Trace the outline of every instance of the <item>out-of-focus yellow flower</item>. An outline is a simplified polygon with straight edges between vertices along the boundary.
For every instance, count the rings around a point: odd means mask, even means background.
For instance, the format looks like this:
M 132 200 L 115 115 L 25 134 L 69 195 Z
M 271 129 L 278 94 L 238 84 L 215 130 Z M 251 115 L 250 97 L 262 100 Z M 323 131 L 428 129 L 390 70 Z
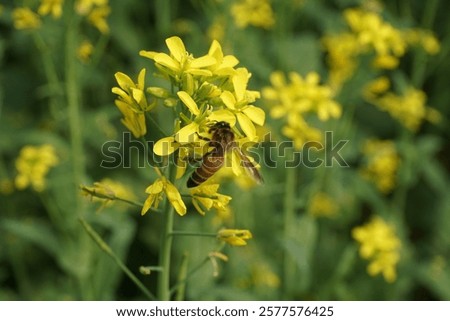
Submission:
M 218 190 L 220 186 L 219 184 L 201 184 L 194 188 L 190 189 L 190 193 L 192 196 L 192 202 L 197 211 L 202 215 L 205 215 L 205 210 L 208 211 L 213 208 L 219 211 L 226 211 L 229 202 L 232 198 L 226 195 L 218 193 Z
M 45 178 L 50 168 L 56 166 L 59 161 L 53 146 L 46 144 L 41 146 L 34 146 L 28 145 L 23 147 L 20 152 L 19 156 L 16 161 L 15 164 L 18 173 L 15 179 L 15 185 L 20 191 L 31 185 L 34 190 L 38 192 L 42 192 L 46 186 Z
M 89 40 L 84 40 L 80 45 L 77 50 L 77 56 L 83 63 L 87 63 L 89 60 L 91 56 L 94 49 L 93 45 L 92 44 Z
M 163 198 L 163 194 L 165 194 L 168 200 L 172 205 L 178 214 L 182 216 L 186 214 L 187 209 L 183 201 L 179 192 L 175 186 L 163 176 L 160 176 L 154 183 L 147 187 L 145 192 L 149 195 L 145 202 L 140 215 L 145 215 L 151 207 L 158 208 L 159 203 Z
M 90 23 L 95 27 L 102 33 L 104 34 L 108 34 L 110 29 L 106 19 L 109 15 L 111 11 L 111 8 L 107 5 L 102 5 L 104 6 L 95 7 L 89 14 L 87 18 Z
M 305 119 L 307 115 L 316 115 L 322 121 L 326 121 L 331 118 L 339 118 L 341 115 L 341 108 L 340 104 L 333 100 L 334 92 L 330 87 L 319 85 L 319 77 L 317 73 L 311 72 L 304 78 L 294 72 L 289 73 L 289 78 L 290 82 L 288 83 L 283 73 L 279 72 L 273 72 L 270 78 L 272 86 L 264 88 L 262 92 L 265 99 L 269 102 L 271 109 L 271 116 L 276 119 L 281 118 L 285 118 L 287 122 L 282 131 L 285 136 L 292 139 L 296 148 L 301 149 L 304 143 L 309 140 L 313 141 L 317 141 L 321 140 L 321 131 L 308 125 Z
M 384 93 L 388 91 L 390 87 L 390 81 L 388 77 L 382 76 L 384 77 L 381 77 L 377 78 L 366 85 L 363 90 L 363 96 L 367 99 L 373 99 Z
M 14 9 L 12 14 L 14 22 L 14 26 L 15 28 L 20 30 L 35 29 L 39 28 L 41 25 L 41 21 L 39 15 L 33 12 L 30 8 L 26 7 L 21 7 L 23 8 L 18 8 Z
M 208 28 L 207 31 L 207 35 L 209 39 L 213 40 L 222 41 L 225 35 L 225 26 L 226 21 L 225 17 L 221 16 L 217 16 L 212 23 Z
M 344 16 L 348 24 L 352 31 L 356 36 L 360 45 L 363 46 L 363 50 L 369 50 L 373 49 L 378 56 L 382 56 L 389 55 L 397 58 L 403 56 L 406 50 L 407 44 L 401 31 L 396 29 L 391 25 L 383 20 L 381 16 L 377 13 L 359 9 L 352 8 L 344 11 Z
M 423 121 L 427 119 L 427 113 L 430 108 L 426 106 L 426 95 L 423 91 L 412 88 L 410 88 L 401 96 L 397 95 L 391 92 L 389 92 L 379 98 L 369 101 L 379 108 L 389 113 L 392 117 L 400 122 L 405 127 L 412 131 L 417 131 Z
M 61 17 L 62 13 L 62 7 L 64 0 L 41 0 L 41 3 L 38 9 L 38 14 L 42 16 L 44 16 L 50 14 L 56 19 Z
M 227 229 L 223 229 L 219 231 L 217 235 L 218 239 L 227 243 L 234 246 L 243 246 L 247 245 L 247 244 L 246 240 L 251 239 L 252 235 L 250 231 L 248 230 Z
M 348 33 L 341 33 L 336 35 L 327 35 L 322 40 L 323 45 L 328 54 L 327 59 L 330 69 L 330 84 L 333 89 L 338 90 L 346 80 L 348 80 L 353 74 L 358 65 L 357 60 L 357 56 L 361 50 L 356 37 L 352 34 Z
M 363 177 L 375 183 L 378 189 L 383 193 L 388 193 L 393 190 L 396 184 L 398 167 L 400 166 L 400 158 L 396 150 L 395 145 L 392 141 L 384 140 L 386 141 L 378 140 L 370 140 L 366 142 L 363 151 L 364 155 L 366 156 L 367 162 L 361 171 Z
M 401 243 L 395 232 L 394 228 L 387 223 L 380 217 L 376 216 L 368 223 L 362 226 L 354 228 L 352 231 L 352 236 L 360 245 L 359 253 L 362 258 L 371 261 L 367 268 L 368 275 L 375 276 L 381 273 L 385 280 L 390 283 L 394 282 L 397 278 L 396 267 L 400 259 L 400 253 Z
M 432 32 L 427 30 L 417 29 L 412 29 L 405 32 L 405 36 L 408 42 L 412 45 L 418 45 L 423 47 L 423 48 L 428 54 L 433 55 L 437 54 L 440 50 L 440 42 Z
M 109 0 L 76 0 L 75 7 L 76 12 L 81 15 L 85 16 L 89 14 L 92 10 L 93 8 L 97 6 L 98 7 L 107 6 Z
M 86 186 L 81 187 L 83 194 L 89 196 L 94 200 L 103 202 L 105 206 L 113 203 L 110 203 L 118 198 L 124 200 L 132 201 L 137 198 L 132 191 L 126 186 L 121 183 L 114 180 L 108 178 L 104 178 L 99 182 L 95 182 L 92 187 Z
M 234 19 L 235 23 L 238 28 L 245 28 L 249 25 L 266 29 L 270 29 L 275 24 L 275 20 L 272 8 L 268 0 L 239 0 L 231 6 L 231 13 Z
M 256 264 L 251 266 L 251 284 L 254 286 L 260 286 L 272 288 L 278 288 L 281 283 L 280 277 L 271 270 L 270 267 L 265 264 Z
M 337 214 L 339 207 L 335 200 L 325 193 L 319 192 L 313 196 L 310 202 L 309 207 L 309 214 L 316 217 L 326 217 L 330 218 L 335 216 Z

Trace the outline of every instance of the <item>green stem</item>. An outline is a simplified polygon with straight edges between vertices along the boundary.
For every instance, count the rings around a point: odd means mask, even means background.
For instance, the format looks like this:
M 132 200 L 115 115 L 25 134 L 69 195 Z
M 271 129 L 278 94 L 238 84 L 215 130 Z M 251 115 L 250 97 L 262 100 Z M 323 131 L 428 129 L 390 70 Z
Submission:
M 291 237 L 295 219 L 295 202 L 297 178 L 297 172 L 296 168 L 285 168 L 286 177 L 285 188 L 284 206 L 283 221 L 284 226 L 283 228 L 284 240 L 285 244 Z M 283 284 L 283 292 L 287 297 L 291 291 L 292 287 L 295 283 L 294 279 L 296 266 L 293 260 L 286 249 L 284 250 L 283 265 L 283 277 L 284 275 Z M 292 149 L 289 149 L 289 157 L 293 157 Z
M 179 231 L 172 231 L 171 235 L 174 236 L 191 236 L 208 237 L 217 237 L 217 233 L 207 233 L 197 232 Z
M 150 300 L 156 300 L 156 298 L 144 285 L 126 266 L 122 261 L 113 251 L 108 245 L 101 237 L 92 227 L 87 221 L 82 218 L 78 218 L 81 224 L 88 234 L 95 242 L 100 248 L 103 251 L 112 258 L 121 269 Z
M 427 68 L 427 53 L 423 50 L 417 50 L 413 60 L 412 80 L 412 84 L 417 88 L 421 88 L 425 80 L 425 76 Z M 422 22 L 421 24 L 423 28 L 428 29 L 432 27 L 437 11 L 439 3 L 439 0 L 430 0 L 425 7 L 424 13 L 422 18 Z
M 170 201 L 166 198 L 164 211 L 163 214 L 163 232 L 161 238 L 159 264 L 162 268 L 162 270 L 158 278 L 157 289 L 157 293 L 158 299 L 162 301 L 166 301 L 170 300 L 170 274 L 171 252 L 173 239 L 172 232 L 173 234 L 174 209 Z M 167 173 L 169 181 L 174 182 L 176 172 L 175 168 L 171 164 L 168 167 L 168 173 Z
M 73 13 L 68 19 L 69 21 L 66 34 L 65 63 L 66 77 L 65 81 L 66 89 L 69 123 L 71 146 L 71 158 L 73 166 L 72 178 L 73 178 L 74 187 L 78 185 L 84 176 L 83 138 L 82 136 L 83 130 L 81 120 L 81 109 L 79 99 L 80 90 L 78 85 L 76 49 L 77 42 L 78 24 L 77 14 Z M 76 213 L 80 215 L 81 207 L 80 197 L 76 197 Z
M 178 277 L 178 282 L 180 282 L 186 279 L 189 259 L 189 255 L 186 253 L 184 253 L 180 266 Z M 175 300 L 178 301 L 183 301 L 185 297 L 186 283 L 187 282 L 182 282 L 178 288 L 176 293 Z

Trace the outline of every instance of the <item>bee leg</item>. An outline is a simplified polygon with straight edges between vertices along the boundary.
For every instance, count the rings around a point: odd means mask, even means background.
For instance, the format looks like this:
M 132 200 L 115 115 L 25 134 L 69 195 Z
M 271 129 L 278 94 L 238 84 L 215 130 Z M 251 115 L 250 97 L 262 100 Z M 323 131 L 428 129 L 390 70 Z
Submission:
M 207 142 L 211 141 L 211 139 L 207 137 L 202 136 L 196 132 L 197 135 L 199 139 L 206 141 L 209 141 Z

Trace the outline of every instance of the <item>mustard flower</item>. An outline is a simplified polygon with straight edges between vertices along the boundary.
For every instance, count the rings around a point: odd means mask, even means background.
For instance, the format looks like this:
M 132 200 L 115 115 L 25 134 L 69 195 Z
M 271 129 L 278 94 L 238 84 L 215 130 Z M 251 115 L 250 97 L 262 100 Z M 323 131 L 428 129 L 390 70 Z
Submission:
M 206 69 L 206 67 L 216 64 L 216 60 L 212 56 L 206 55 L 199 58 L 195 58 L 187 52 L 183 42 L 179 37 L 170 37 L 165 41 L 170 52 L 170 55 L 144 50 L 140 51 L 140 55 L 155 61 L 155 66 L 160 70 L 162 74 L 174 80 L 178 85 L 183 81 L 188 81 L 187 79 L 189 75 L 204 76 L 212 76 L 212 72 Z
M 263 89 L 263 97 L 267 100 L 270 105 L 271 117 L 277 119 L 282 118 L 286 118 L 286 124 L 283 128 L 282 131 L 285 136 L 292 139 L 296 148 L 300 149 L 306 141 L 311 140 L 316 141 L 321 139 L 321 131 L 308 125 L 305 119 L 308 115 L 316 115 L 322 121 L 326 121 L 332 118 L 339 118 L 341 115 L 341 108 L 340 104 L 333 100 L 334 92 L 329 86 L 319 85 L 319 77 L 317 73 L 313 72 L 309 73 L 305 78 L 294 72 L 289 73 L 289 84 L 287 81 L 284 74 L 280 72 L 273 72 L 270 77 L 272 87 L 267 87 Z
M 385 280 L 390 283 L 394 282 L 397 278 L 396 267 L 400 259 L 400 253 L 401 243 L 395 232 L 394 228 L 384 221 L 381 217 L 375 216 L 370 222 L 362 226 L 354 228 L 352 231 L 352 237 L 360 244 L 359 253 L 362 258 L 371 261 L 367 268 L 367 272 L 372 276 L 382 274 Z
M 33 12 L 30 8 L 26 7 L 22 7 L 24 8 L 18 8 L 14 9 L 12 14 L 14 22 L 14 26 L 15 28 L 20 30 L 35 29 L 39 28 L 41 25 L 41 21 L 39 15 Z
M 250 231 L 248 230 L 227 229 L 223 229 L 219 231 L 217 235 L 218 239 L 227 243 L 234 246 L 243 246 L 247 245 L 247 244 L 246 240 L 251 239 L 252 235 Z
M 102 33 L 104 34 L 108 34 L 109 32 L 109 26 L 106 20 L 106 19 L 109 15 L 111 11 L 111 8 L 107 5 L 101 5 L 103 6 L 96 7 L 90 12 L 87 18 L 90 23 Z
M 382 110 L 388 112 L 390 116 L 397 120 L 405 127 L 414 133 L 427 118 L 428 113 L 431 108 L 426 106 L 426 95 L 423 91 L 412 88 L 408 88 L 403 96 L 397 95 L 391 92 L 389 92 L 376 99 L 370 100 L 370 102 Z
M 94 48 L 91 42 L 87 40 L 84 40 L 79 46 L 77 50 L 77 56 L 83 63 L 87 63 L 89 60 L 91 56 L 94 49 Z
M 165 194 L 168 200 L 172 205 L 177 213 L 182 216 L 186 214 L 187 209 L 183 201 L 179 192 L 175 186 L 163 176 L 161 176 L 152 184 L 148 186 L 145 192 L 149 195 L 145 202 L 140 215 L 145 215 L 150 208 L 158 208 L 159 203 L 163 198 L 163 194 Z
M 87 15 L 91 12 L 94 7 L 100 7 L 108 5 L 109 0 L 76 0 L 75 4 L 75 8 L 76 12 L 80 15 L 86 16 Z
M 237 27 L 241 28 L 245 28 L 249 25 L 252 25 L 256 27 L 260 27 L 265 29 L 269 29 L 275 24 L 275 20 L 272 8 L 268 0 L 240 0 L 233 4 L 231 8 L 231 13 L 234 18 L 235 23 Z
M 15 179 L 15 186 L 20 190 L 30 186 L 37 192 L 42 192 L 46 186 L 45 178 L 50 168 L 56 166 L 59 161 L 53 146 L 46 144 L 39 146 L 34 146 L 28 145 L 23 147 L 20 152 L 19 156 L 16 161 L 15 164 L 18 173 Z
M 395 187 L 397 179 L 397 172 L 400 165 L 400 158 L 396 150 L 395 145 L 392 141 L 386 140 L 368 140 L 365 144 L 363 151 L 366 158 L 366 163 L 360 172 L 364 178 L 373 182 L 382 193 L 390 193 Z
M 62 7 L 64 0 L 41 0 L 41 3 L 38 9 L 38 14 L 42 16 L 44 16 L 50 14 L 56 19 L 61 17 L 62 13 Z
M 228 206 L 229 201 L 233 198 L 229 196 L 218 193 L 218 190 L 220 186 L 219 184 L 208 184 L 204 183 L 194 188 L 190 189 L 190 193 L 192 196 L 192 202 L 195 208 L 201 215 L 205 215 L 205 210 L 207 211 L 213 208 L 219 211 L 226 211 Z
M 112 201 L 119 199 L 124 200 L 131 201 L 137 198 L 132 191 L 128 187 L 121 183 L 114 180 L 107 178 L 105 178 L 100 181 L 93 184 L 93 186 L 81 186 L 81 189 L 84 195 L 90 196 L 92 200 L 99 201 L 103 202 L 103 205 L 106 206 L 112 204 L 111 200 Z

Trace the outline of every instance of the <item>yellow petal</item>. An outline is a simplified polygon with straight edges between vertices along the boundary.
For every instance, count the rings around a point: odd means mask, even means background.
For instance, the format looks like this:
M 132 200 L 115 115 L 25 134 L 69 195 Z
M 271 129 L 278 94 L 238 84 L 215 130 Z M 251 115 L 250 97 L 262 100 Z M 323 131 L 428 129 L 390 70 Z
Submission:
M 176 150 L 179 148 L 180 144 L 176 142 L 174 137 L 166 137 L 161 139 L 156 142 L 153 148 L 153 151 L 156 155 L 161 156 L 166 156 L 171 154 Z
M 211 113 L 207 118 L 210 121 L 215 121 L 219 122 L 220 121 L 224 121 L 230 124 L 231 127 L 235 127 L 234 126 L 236 122 L 236 117 L 231 111 L 224 109 L 222 110 L 218 110 Z
M 158 53 L 154 58 L 155 62 L 167 68 L 176 72 L 179 72 L 180 70 L 180 64 L 168 55 L 164 53 Z
M 139 53 L 139 55 L 150 59 L 154 60 L 154 58 L 158 53 L 159 52 L 149 51 L 141 50 Z
M 145 215 L 152 206 L 155 201 L 156 200 L 158 196 L 154 194 L 150 194 L 144 203 L 143 207 L 141 211 L 141 215 Z
M 247 115 L 253 122 L 260 126 L 263 126 L 264 124 L 265 118 L 265 114 L 264 110 L 258 107 L 253 106 L 249 106 L 243 110 L 243 113 Z
M 190 67 L 194 69 L 198 69 L 208 67 L 213 65 L 216 64 L 216 60 L 215 58 L 208 55 L 206 55 L 195 59 L 190 63 Z
M 131 87 L 135 87 L 135 85 L 131 78 L 127 75 L 121 72 L 118 72 L 114 74 L 117 82 L 122 89 L 126 91 Z
M 158 178 L 155 182 L 147 187 L 145 191 L 148 194 L 158 194 L 162 192 L 164 187 L 164 183 L 162 179 Z
M 179 215 L 183 215 L 187 213 L 187 209 L 182 199 L 180 194 L 176 187 L 171 183 L 167 181 L 166 189 L 166 193 L 167 197 L 176 211 Z
M 200 112 L 196 103 L 188 93 L 184 91 L 180 91 L 176 93 L 181 100 L 191 112 L 193 114 L 196 116 L 199 115 Z
M 255 126 L 254 126 L 252 121 L 246 115 L 242 113 L 237 113 L 236 115 L 240 126 L 241 128 L 244 132 L 247 137 L 251 140 L 253 140 L 254 139 L 256 135 L 256 131 Z
M 227 108 L 232 109 L 234 110 L 235 108 L 236 100 L 234 96 L 231 92 L 227 91 L 224 91 L 221 95 L 220 97 Z
M 140 90 L 144 90 L 145 82 L 146 69 L 144 67 L 140 72 L 138 76 L 138 87 Z
M 188 125 L 185 126 L 178 131 L 175 135 L 175 137 L 176 141 L 182 144 L 185 144 L 197 141 L 198 139 L 197 133 L 199 132 L 199 125 L 195 122 L 193 122 Z
M 181 62 L 182 58 L 187 55 L 186 54 L 186 50 L 183 42 L 179 37 L 175 36 L 167 39 L 166 40 L 167 47 L 168 47 L 172 56 L 179 62 Z
M 232 79 L 233 85 L 237 100 L 240 101 L 244 99 L 248 81 L 250 74 L 246 68 L 238 68 L 237 71 L 236 69 L 237 73 Z

